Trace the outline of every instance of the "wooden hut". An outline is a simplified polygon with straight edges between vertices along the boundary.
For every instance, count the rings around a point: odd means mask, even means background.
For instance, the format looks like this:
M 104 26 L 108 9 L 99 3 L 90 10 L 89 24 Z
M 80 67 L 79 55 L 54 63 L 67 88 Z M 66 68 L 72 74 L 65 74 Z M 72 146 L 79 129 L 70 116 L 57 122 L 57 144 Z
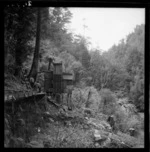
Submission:
M 56 62 L 52 64 L 54 65 L 53 77 L 53 83 L 54 93 L 62 93 L 62 88 L 63 90 L 62 85 L 62 62 Z

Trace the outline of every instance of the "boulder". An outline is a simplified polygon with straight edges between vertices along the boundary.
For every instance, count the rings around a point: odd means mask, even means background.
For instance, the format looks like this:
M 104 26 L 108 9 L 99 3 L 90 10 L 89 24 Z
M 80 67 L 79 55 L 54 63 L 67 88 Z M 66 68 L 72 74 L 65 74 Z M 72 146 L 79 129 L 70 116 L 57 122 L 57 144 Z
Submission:
M 99 130 L 94 130 L 94 140 L 97 141 L 101 140 L 102 138 L 99 132 Z
M 43 116 L 48 118 L 49 117 L 52 115 L 47 111 L 43 113 Z
M 99 144 L 96 145 L 98 146 L 94 145 L 97 147 L 99 146 L 97 145 L 101 146 L 105 146 L 111 142 L 111 134 L 109 133 L 105 133 L 105 135 L 102 131 L 101 134 L 99 130 L 94 130 L 94 142 Z
M 102 146 L 106 146 L 107 144 L 111 143 L 111 140 L 108 136 L 108 139 L 107 137 L 105 141 L 104 139 L 104 143 L 103 141 Z
M 100 147 L 99 143 L 95 143 L 95 147 L 98 148 Z
M 85 120 L 88 120 L 88 117 L 85 117 Z

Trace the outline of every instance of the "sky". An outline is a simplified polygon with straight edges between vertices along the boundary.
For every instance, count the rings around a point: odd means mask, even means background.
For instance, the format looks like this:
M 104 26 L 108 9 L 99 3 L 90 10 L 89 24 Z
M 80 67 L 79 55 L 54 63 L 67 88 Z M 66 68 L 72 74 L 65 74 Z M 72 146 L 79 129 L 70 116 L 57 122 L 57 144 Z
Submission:
M 125 39 L 128 34 L 134 31 L 134 28 L 138 25 L 145 24 L 145 9 L 143 8 L 80 8 L 75 8 L 77 7 L 71 8 L 71 7 L 67 9 L 69 9 L 73 15 L 71 22 L 68 26 L 69 30 L 76 34 L 81 34 L 85 36 L 91 38 L 88 40 L 92 43 L 90 48 L 97 48 L 106 51 L 110 48 L 115 44 L 117 45 L 121 39 Z M 83 24 L 87 26 L 87 28 L 83 28 Z

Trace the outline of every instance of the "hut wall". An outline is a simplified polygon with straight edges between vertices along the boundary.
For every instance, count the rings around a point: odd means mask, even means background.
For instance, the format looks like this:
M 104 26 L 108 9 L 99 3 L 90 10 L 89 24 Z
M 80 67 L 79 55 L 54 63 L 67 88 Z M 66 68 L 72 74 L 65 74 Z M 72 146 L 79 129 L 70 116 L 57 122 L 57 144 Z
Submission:
M 62 93 L 62 75 L 54 74 L 53 79 L 54 94 L 55 93 Z
M 62 75 L 62 64 L 54 64 L 54 74 L 58 74 Z
M 44 77 L 45 81 L 44 82 L 44 91 L 46 92 L 50 92 L 51 88 L 53 88 L 53 72 L 45 72 Z

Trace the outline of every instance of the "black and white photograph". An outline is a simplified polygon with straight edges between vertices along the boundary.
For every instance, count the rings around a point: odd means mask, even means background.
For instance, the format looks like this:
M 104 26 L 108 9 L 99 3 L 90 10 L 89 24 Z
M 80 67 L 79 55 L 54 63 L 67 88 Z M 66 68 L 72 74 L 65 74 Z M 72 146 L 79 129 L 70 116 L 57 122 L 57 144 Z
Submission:
M 141 7 L 57 7 L 52 6 L 42 7 L 32 7 L 32 1 L 24 3 L 12 3 L 5 6 L 4 11 L 4 148 L 144 148 L 145 128 L 144 123 L 145 113 L 145 91 L 144 87 L 145 78 L 144 74 L 145 50 L 145 17 L 146 9 Z

